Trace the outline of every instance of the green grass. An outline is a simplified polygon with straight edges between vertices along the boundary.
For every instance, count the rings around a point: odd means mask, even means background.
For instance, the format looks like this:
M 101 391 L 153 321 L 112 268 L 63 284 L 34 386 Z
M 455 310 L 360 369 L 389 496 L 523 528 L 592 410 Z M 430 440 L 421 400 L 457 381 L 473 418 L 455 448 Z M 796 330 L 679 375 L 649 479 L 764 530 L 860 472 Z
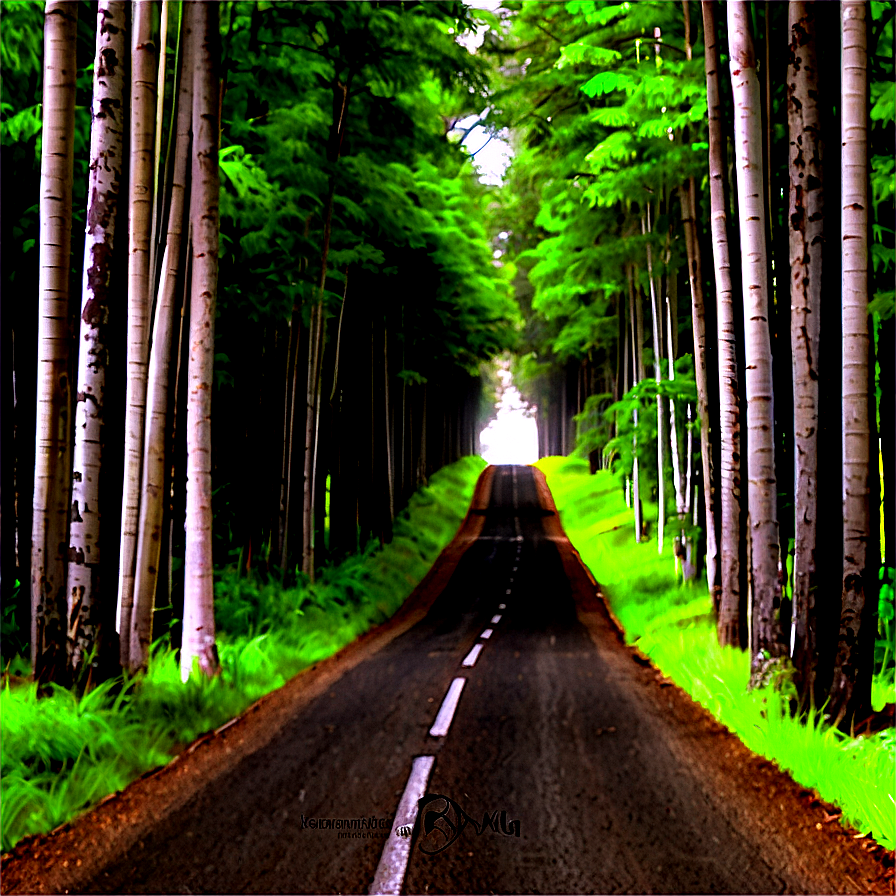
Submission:
M 216 620 L 222 675 L 209 681 L 198 675 L 183 684 L 173 650 L 155 649 L 147 673 L 131 680 L 107 682 L 80 700 L 61 687 L 38 699 L 35 685 L 11 685 L 8 679 L 0 694 L 0 845 L 5 852 L 23 837 L 52 830 L 151 769 L 167 762 L 178 750 L 244 711 L 253 701 L 280 686 L 304 668 L 329 656 L 395 613 L 452 538 L 468 508 L 476 481 L 486 464 L 481 458 L 467 457 L 435 474 L 427 487 L 417 492 L 395 522 L 393 542 L 325 570 L 315 585 L 303 584 L 285 590 L 275 583 L 238 578 L 232 570 L 221 570 L 216 582 Z
M 575 459 L 547 458 L 536 464 L 546 475 L 567 534 L 600 584 L 630 643 L 636 644 L 667 677 L 671 678 L 755 752 L 775 762 L 803 786 L 814 790 L 825 800 L 840 806 L 845 821 L 891 850 L 896 846 L 896 805 L 894 801 L 894 774 L 896 770 L 896 733 L 891 729 L 869 737 L 850 738 L 823 724 L 821 713 L 813 713 L 805 724 L 790 717 L 783 697 L 773 690 L 749 691 L 749 656 L 743 651 L 718 646 L 705 579 L 681 586 L 675 579 L 670 539 L 660 557 L 655 538 L 635 544 L 632 511 L 626 508 L 622 491 L 609 471 L 590 476 L 587 463 Z M 876 708 L 894 700 L 892 669 L 889 676 L 876 678 L 872 695 Z M 656 508 L 645 505 L 645 518 L 655 520 Z

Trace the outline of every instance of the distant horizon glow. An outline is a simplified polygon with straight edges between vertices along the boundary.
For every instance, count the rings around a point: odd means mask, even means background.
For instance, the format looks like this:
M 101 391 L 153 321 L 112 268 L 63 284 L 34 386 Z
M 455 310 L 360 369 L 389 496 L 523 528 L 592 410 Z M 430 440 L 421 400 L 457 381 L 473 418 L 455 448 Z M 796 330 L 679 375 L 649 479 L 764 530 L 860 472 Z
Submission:
M 500 394 L 500 401 L 497 407 L 497 416 L 480 434 L 480 455 L 490 464 L 513 464 L 528 465 L 538 460 L 537 422 L 534 416 L 534 409 L 523 402 L 521 395 L 513 384 L 509 370 L 502 366 L 498 372 L 503 387 Z

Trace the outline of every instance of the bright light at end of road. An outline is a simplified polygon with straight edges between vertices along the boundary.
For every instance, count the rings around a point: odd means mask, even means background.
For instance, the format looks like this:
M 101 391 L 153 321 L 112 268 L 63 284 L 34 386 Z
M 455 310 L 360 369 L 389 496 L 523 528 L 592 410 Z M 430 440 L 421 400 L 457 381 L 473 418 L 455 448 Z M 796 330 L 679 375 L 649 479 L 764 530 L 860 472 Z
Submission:
M 532 410 L 523 402 L 519 392 L 512 383 L 510 372 L 503 367 L 497 371 L 503 386 L 500 395 L 500 402 L 497 406 L 497 416 L 480 435 L 481 455 L 490 464 L 532 464 L 538 459 L 537 424 Z

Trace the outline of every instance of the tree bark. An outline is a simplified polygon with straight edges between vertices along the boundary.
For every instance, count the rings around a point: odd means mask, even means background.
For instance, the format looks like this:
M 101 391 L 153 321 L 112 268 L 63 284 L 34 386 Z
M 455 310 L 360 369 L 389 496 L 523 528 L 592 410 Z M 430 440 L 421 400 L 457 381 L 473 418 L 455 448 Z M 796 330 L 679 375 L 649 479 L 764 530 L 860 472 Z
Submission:
M 658 512 L 657 529 L 658 553 L 662 554 L 663 548 L 665 515 L 665 493 L 664 466 L 666 437 L 662 397 L 657 393 L 657 490 Z M 648 277 L 651 301 L 655 380 L 659 388 L 662 378 L 662 365 L 661 320 L 653 272 L 651 248 L 648 241 L 647 248 L 647 261 Z M 651 233 L 650 208 L 647 204 L 646 219 L 642 217 L 642 234 L 647 235 Z
M 637 434 L 638 428 L 638 410 L 635 406 L 633 413 L 634 434 L 633 439 L 632 499 L 634 508 L 635 538 L 636 543 L 640 543 L 643 529 L 642 509 L 640 497 L 640 483 Z M 637 321 L 641 315 L 635 309 L 636 299 L 632 269 L 628 265 L 627 270 L 627 277 L 631 310 L 631 333 L 633 349 L 633 386 L 637 386 L 643 373 L 643 364 L 640 348 L 637 342 Z
M 697 393 L 697 414 L 700 424 L 700 444 L 704 490 L 706 538 L 706 565 L 707 583 L 714 606 L 717 611 L 720 603 L 721 580 L 719 558 L 718 523 L 716 509 L 716 474 L 709 414 L 710 401 L 709 352 L 707 337 L 707 310 L 703 289 L 703 275 L 696 217 L 697 212 L 695 180 L 692 176 L 680 190 L 688 266 L 688 273 L 691 296 L 694 343 L 695 376 Z M 688 454 L 689 469 L 692 460 Z M 688 486 L 686 493 L 691 494 Z
M 133 4 L 129 189 L 129 238 L 126 415 L 118 599 L 118 627 L 122 644 L 129 639 L 135 597 L 134 584 L 146 400 L 150 303 L 150 249 L 152 237 L 152 200 L 154 189 L 154 157 L 157 78 L 157 48 L 153 40 L 154 1 Z M 137 599 L 153 601 L 153 594 L 140 594 Z
M 75 88 L 77 72 L 76 59 L 77 4 L 49 1 L 45 7 L 43 113 L 40 210 L 37 399 L 31 569 L 31 660 L 35 680 L 62 682 L 66 676 L 66 553 L 70 504 L 70 376 L 69 359 L 70 347 L 69 314 Z
M 792 656 L 796 673 L 796 685 L 804 704 L 814 703 L 818 642 L 815 604 L 817 591 L 816 535 L 818 520 L 818 496 L 819 358 L 824 238 L 823 147 L 818 104 L 819 86 L 815 39 L 816 30 L 815 3 L 793 0 L 789 5 L 790 53 L 787 85 L 790 150 L 789 230 L 790 248 L 791 338 L 794 402 L 794 467 L 795 540 L 793 578 Z
M 106 368 L 109 356 L 108 324 L 112 303 L 111 280 L 114 242 L 121 184 L 125 110 L 123 101 L 126 58 L 126 4 L 117 0 L 101 0 L 98 7 L 94 66 L 87 219 L 80 323 L 72 482 L 72 498 L 67 579 L 68 647 L 72 678 L 76 681 L 85 673 L 94 679 L 99 668 L 103 649 L 100 530 L 103 498 L 100 486 L 104 430 Z
M 132 670 L 146 665 L 153 634 L 153 602 L 146 598 L 156 593 L 159 574 L 163 523 L 167 501 L 166 486 L 168 480 L 167 443 L 170 379 L 175 320 L 184 271 L 184 219 L 189 176 L 193 103 L 193 42 L 186 24 L 182 44 L 181 67 L 177 104 L 175 153 L 166 242 L 163 258 L 159 296 L 156 305 L 149 359 L 146 420 L 135 574 L 135 593 L 140 596 L 133 611 L 126 662 Z
M 204 1 L 189 3 L 185 10 L 193 43 L 194 84 L 192 169 L 190 203 L 190 223 L 192 234 L 192 281 L 190 311 L 187 423 L 187 486 L 185 580 L 181 676 L 186 681 L 196 661 L 201 672 L 210 677 L 218 672 L 213 605 L 211 441 L 211 394 L 213 382 L 215 315 L 218 269 L 219 200 L 218 142 L 219 134 L 219 96 L 217 30 L 218 4 Z
M 860 0 L 845 0 L 841 4 L 842 34 L 842 95 L 841 106 L 842 150 L 841 169 L 842 299 L 843 537 L 843 559 L 840 630 L 828 711 L 836 724 L 848 722 L 870 709 L 870 686 L 873 655 L 871 630 L 876 616 L 876 589 L 877 567 L 874 544 L 878 536 L 872 524 L 872 482 L 877 482 L 875 423 L 871 410 L 874 390 L 869 388 L 873 368 L 872 341 L 868 311 L 869 293 L 869 225 L 868 114 L 867 3 Z
M 732 83 L 735 106 L 735 146 L 740 223 L 745 325 L 748 447 L 750 462 L 748 493 L 752 530 L 753 613 L 752 644 L 754 681 L 758 681 L 761 665 L 782 656 L 785 651 L 778 614 L 779 606 L 778 566 L 780 554 L 777 523 L 772 364 L 768 317 L 770 305 L 767 272 L 761 121 L 756 62 L 746 3 L 739 0 L 728 4 L 728 28 Z
M 721 94 L 719 81 L 720 59 L 716 18 L 717 0 L 703 0 L 702 9 L 704 26 L 709 135 L 709 181 L 717 316 L 720 431 L 719 484 L 721 512 L 720 543 L 720 591 L 717 616 L 718 640 L 724 646 L 746 646 L 743 636 L 747 620 L 741 619 L 740 609 L 745 589 L 745 540 L 741 485 L 741 443 L 739 370 L 737 356 L 736 302 L 729 250 L 726 141 L 722 124 Z

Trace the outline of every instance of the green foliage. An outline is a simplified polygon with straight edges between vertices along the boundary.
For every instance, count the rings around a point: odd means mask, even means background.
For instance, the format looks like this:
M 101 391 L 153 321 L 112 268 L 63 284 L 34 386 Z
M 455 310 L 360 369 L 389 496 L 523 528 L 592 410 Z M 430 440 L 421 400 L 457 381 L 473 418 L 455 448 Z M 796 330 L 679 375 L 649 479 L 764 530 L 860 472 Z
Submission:
M 537 463 L 547 477 L 566 532 L 598 581 L 629 642 L 638 646 L 665 675 L 674 680 L 753 750 L 778 764 L 803 786 L 815 789 L 822 798 L 841 807 L 845 821 L 891 850 L 896 844 L 896 818 L 893 813 L 896 742 L 892 729 L 873 736 L 850 738 L 826 724 L 823 712 L 812 712 L 803 721 L 791 717 L 785 694 L 773 688 L 749 691 L 750 654 L 719 646 L 706 583 L 679 586 L 671 575 L 670 546 L 658 557 L 655 542 L 634 543 L 632 511 L 626 508 L 618 486 L 607 470 L 590 477 L 587 465 L 579 459 L 545 458 Z M 893 698 L 893 684 L 878 674 L 873 695 L 876 707 Z
M 4 852 L 28 834 L 47 832 L 169 758 L 193 740 L 243 712 L 250 703 L 283 684 L 302 669 L 329 656 L 395 613 L 453 536 L 465 514 L 485 461 L 469 456 L 433 475 L 428 486 L 418 491 L 396 521 L 392 543 L 327 569 L 318 582 L 285 589 L 273 582 L 241 578 L 233 570 L 221 572 L 215 584 L 221 675 L 210 680 L 196 673 L 184 685 L 175 653 L 157 643 L 147 673 L 136 679 L 108 681 L 80 699 L 61 687 L 38 699 L 36 685 L 13 685 L 8 677 L 0 695 L 2 717 L 0 811 Z

